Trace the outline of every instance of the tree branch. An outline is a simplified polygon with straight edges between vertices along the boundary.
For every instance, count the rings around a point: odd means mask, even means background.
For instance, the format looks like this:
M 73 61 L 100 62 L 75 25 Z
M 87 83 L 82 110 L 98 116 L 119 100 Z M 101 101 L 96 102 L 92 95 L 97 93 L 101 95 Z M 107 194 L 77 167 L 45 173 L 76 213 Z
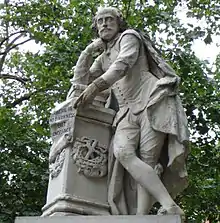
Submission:
M 36 93 L 36 91 L 31 93 L 26 94 L 23 96 L 17 99 L 13 102 L 6 105 L 6 108 L 12 108 L 21 103 L 24 101 L 25 101 L 31 98 L 32 95 Z
M 33 39 L 30 39 L 32 38 L 28 39 L 24 41 L 19 43 L 12 46 L 11 45 L 11 43 L 9 44 L 5 51 L 6 52 L 0 53 L 0 55 L 3 55 L 0 61 L 0 74 L 2 71 L 3 65 L 5 61 L 6 57 L 9 52 L 10 51 L 18 46 L 27 42 Z M 9 47 L 10 45 L 11 47 Z
M 21 103 L 24 101 L 28 100 L 29 99 L 35 94 L 41 92 L 45 92 L 45 89 L 39 89 L 37 90 L 33 91 L 35 92 L 28 93 L 19 98 L 15 100 L 11 103 L 7 103 L 6 106 L 6 108 L 12 108 Z M 48 89 L 47 88 L 47 92 L 49 90 L 60 90 L 60 88 L 52 87 L 54 88 Z
M 2 71 L 3 67 L 7 54 L 4 54 L 1 59 L 0 62 L 0 74 Z
M 9 21 L 7 21 L 6 23 L 5 21 L 6 29 L 6 37 L 10 36 L 9 35 Z M 4 3 L 6 7 L 6 12 L 8 16 L 9 14 L 8 5 L 9 1 L 10 0 L 4 0 Z M 9 39 L 5 41 L 7 42 L 7 45 L 9 40 Z
M 13 33 L 9 35 L 0 42 L 0 46 L 4 44 L 3 43 L 7 41 L 8 40 L 10 40 L 8 39 L 14 35 L 21 33 L 29 33 L 29 31 L 25 30 L 20 30 L 22 31 L 18 31 Z
M 5 74 L 0 74 L 0 78 L 5 79 L 13 79 L 18 81 L 22 83 L 23 84 L 24 84 L 28 81 L 30 80 L 27 78 L 23 78 L 15 75 Z
M 27 42 L 33 39 L 31 38 L 30 38 L 22 42 L 15 44 L 13 43 L 20 38 L 21 38 L 22 34 L 17 37 L 10 43 L 9 44 L 6 48 L 7 49 L 3 52 L 0 52 L 0 55 L 4 55 L 8 53 L 10 51 L 18 46 Z
M 23 36 L 23 34 L 21 34 L 19 35 L 13 39 L 10 43 L 7 44 L 5 52 L 7 51 L 8 48 L 10 48 L 10 46 L 14 44 L 16 40 L 17 40 Z M 4 52 L 2 53 L 0 53 L 0 54 L 4 54 Z

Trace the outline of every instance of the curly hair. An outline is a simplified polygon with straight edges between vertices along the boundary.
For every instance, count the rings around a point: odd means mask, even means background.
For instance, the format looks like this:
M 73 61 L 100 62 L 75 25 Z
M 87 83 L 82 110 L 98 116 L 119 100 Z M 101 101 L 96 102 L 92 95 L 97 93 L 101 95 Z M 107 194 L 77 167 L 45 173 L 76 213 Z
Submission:
M 117 8 L 113 7 L 100 7 L 96 13 L 96 14 L 93 19 L 92 25 L 92 29 L 97 33 L 98 33 L 97 26 L 97 19 L 98 15 L 106 13 L 110 13 L 115 17 L 117 18 L 119 26 L 119 32 L 121 32 L 125 31 L 128 27 L 127 23 L 124 18 L 122 14 Z

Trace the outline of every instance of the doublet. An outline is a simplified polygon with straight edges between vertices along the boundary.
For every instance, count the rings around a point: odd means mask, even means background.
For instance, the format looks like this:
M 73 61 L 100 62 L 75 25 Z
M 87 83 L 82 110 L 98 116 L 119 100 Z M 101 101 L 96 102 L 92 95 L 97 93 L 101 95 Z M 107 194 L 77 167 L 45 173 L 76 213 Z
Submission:
M 96 61 L 97 65 L 101 67 L 103 73 L 102 77 L 113 86 L 111 87 L 119 105 L 119 110 L 116 116 L 115 121 L 116 122 L 121 119 L 128 110 L 129 110 L 134 114 L 140 113 L 142 111 L 146 108 L 151 92 L 154 88 L 155 84 L 158 79 L 149 72 L 149 67 L 147 59 L 146 51 L 142 42 L 140 36 L 136 31 L 132 30 L 126 30 L 126 31 L 118 35 L 115 40 L 108 45 L 107 46 L 105 51 L 100 55 Z

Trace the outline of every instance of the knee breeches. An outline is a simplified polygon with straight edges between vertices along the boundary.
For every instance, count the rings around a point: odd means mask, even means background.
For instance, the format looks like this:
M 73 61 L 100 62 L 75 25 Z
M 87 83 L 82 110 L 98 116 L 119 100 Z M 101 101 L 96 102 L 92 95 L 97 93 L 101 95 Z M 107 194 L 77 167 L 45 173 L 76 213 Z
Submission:
M 137 156 L 143 161 L 154 168 L 158 161 L 160 155 L 161 149 L 163 145 L 166 134 L 161 132 L 154 131 L 151 127 L 147 115 L 146 108 L 144 111 L 136 115 L 132 114 L 130 110 L 125 117 L 120 121 L 116 129 L 114 141 L 114 155 L 121 163 L 125 162 L 134 156 Z

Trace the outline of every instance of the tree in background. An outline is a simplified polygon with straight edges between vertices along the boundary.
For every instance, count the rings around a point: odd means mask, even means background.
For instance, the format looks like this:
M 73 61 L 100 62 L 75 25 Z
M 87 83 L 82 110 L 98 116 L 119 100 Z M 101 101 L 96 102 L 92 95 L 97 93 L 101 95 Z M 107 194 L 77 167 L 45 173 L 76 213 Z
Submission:
M 48 156 L 50 145 L 50 137 L 48 120 L 51 111 L 55 103 L 64 101 L 70 85 L 70 79 L 73 75 L 72 68 L 75 64 L 80 53 L 95 36 L 91 29 L 92 18 L 98 6 L 105 3 L 101 0 L 80 1 L 76 0 L 27 0 L 13 1 L 5 0 L 0 6 L 0 92 L 0 199 L 0 222 L 13 222 L 15 216 L 24 215 L 41 215 L 41 208 L 45 203 L 48 175 Z M 123 13 L 131 27 L 139 29 L 149 34 L 157 47 L 171 64 L 182 80 L 180 91 L 191 129 L 191 153 L 188 160 L 189 176 L 189 187 L 176 199 L 182 206 L 190 220 L 198 222 L 207 218 L 213 220 L 218 218 L 220 192 L 218 167 L 219 159 L 220 105 L 219 101 L 220 95 L 220 54 L 212 65 L 197 58 L 191 48 L 194 40 L 201 39 L 207 44 L 212 43 L 213 36 L 220 34 L 219 12 L 220 6 L 219 1 L 197 0 L 181 1 L 167 0 L 141 1 L 127 0 L 109 1 L 108 4 L 119 8 Z M 177 16 L 177 11 L 187 7 L 187 16 L 193 19 L 203 20 L 207 23 L 203 28 L 197 23 L 190 22 L 184 25 Z M 20 46 L 35 41 L 44 49 L 36 53 L 21 50 Z

